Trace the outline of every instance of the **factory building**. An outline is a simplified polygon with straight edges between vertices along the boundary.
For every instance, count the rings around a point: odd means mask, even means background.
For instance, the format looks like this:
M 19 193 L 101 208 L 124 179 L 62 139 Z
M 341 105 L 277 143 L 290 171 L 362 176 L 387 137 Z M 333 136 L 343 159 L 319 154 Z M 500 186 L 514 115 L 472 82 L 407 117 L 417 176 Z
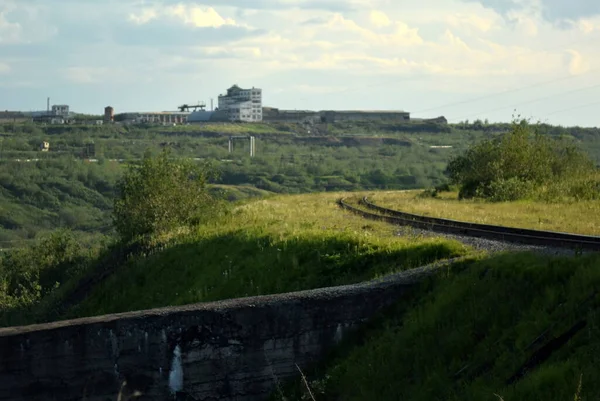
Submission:
M 54 116 L 68 117 L 69 115 L 69 106 L 67 105 L 53 105 L 51 114 Z
M 188 112 L 174 112 L 169 111 L 165 112 L 145 112 L 125 113 L 119 116 L 119 120 L 125 123 L 140 123 L 163 124 L 182 124 L 187 122 L 187 119 L 190 113 Z
M 247 89 L 242 89 L 238 85 L 234 85 L 227 90 L 227 94 L 218 96 L 218 109 L 225 112 L 229 121 L 256 122 L 262 121 L 262 90 L 257 88 Z

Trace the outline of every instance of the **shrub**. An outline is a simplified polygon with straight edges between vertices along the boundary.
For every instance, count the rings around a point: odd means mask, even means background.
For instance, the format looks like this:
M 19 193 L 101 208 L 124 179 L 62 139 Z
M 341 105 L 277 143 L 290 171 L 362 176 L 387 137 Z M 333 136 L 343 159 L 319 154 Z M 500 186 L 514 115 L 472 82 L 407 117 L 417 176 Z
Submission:
M 113 220 L 116 230 L 125 242 L 139 237 L 167 232 L 177 227 L 201 223 L 214 215 L 220 203 L 207 189 L 208 180 L 214 175 L 214 170 L 207 164 L 201 166 L 188 160 L 169 160 L 169 151 L 165 149 L 161 154 L 154 158 L 150 156 L 144 158 L 140 166 L 131 166 L 117 185 L 118 195 L 114 202 Z
M 545 197 L 552 193 L 554 198 L 560 194 L 589 199 L 597 196 L 597 185 L 586 184 L 571 188 L 569 182 L 588 182 L 595 171 L 594 164 L 587 154 L 578 149 L 574 144 L 564 139 L 555 139 L 539 133 L 534 126 L 529 125 L 526 121 L 513 122 L 511 131 L 505 135 L 486 140 L 472 146 L 464 154 L 451 159 L 448 165 L 447 172 L 452 183 L 459 186 L 459 198 L 468 198 L 479 197 L 494 201 L 516 200 L 534 196 L 540 188 L 544 188 Z
M 42 238 L 39 242 L 27 247 L 8 251 L 0 260 L 0 308 L 4 311 L 9 308 L 24 307 L 32 305 L 61 285 L 64 281 L 77 274 L 84 268 L 89 252 L 76 239 L 73 233 L 67 230 L 59 230 L 46 237 Z

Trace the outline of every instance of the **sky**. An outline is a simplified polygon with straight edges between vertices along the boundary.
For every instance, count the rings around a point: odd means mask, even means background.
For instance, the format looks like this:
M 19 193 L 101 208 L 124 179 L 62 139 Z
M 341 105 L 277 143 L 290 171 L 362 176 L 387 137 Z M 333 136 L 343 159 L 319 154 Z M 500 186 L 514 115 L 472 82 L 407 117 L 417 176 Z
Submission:
M 203 101 L 209 104 L 232 85 L 262 88 L 264 106 L 304 110 L 344 109 L 363 110 L 407 110 L 416 118 L 445 116 L 451 122 L 470 120 L 509 121 L 515 116 L 559 125 L 600 126 L 600 0 L 217 0 L 213 2 L 161 0 L 0 0 L 0 110 L 45 110 L 47 96 L 53 104 L 67 104 L 76 112 L 102 114 L 105 106 L 113 106 L 117 112 L 177 110 L 178 105 Z

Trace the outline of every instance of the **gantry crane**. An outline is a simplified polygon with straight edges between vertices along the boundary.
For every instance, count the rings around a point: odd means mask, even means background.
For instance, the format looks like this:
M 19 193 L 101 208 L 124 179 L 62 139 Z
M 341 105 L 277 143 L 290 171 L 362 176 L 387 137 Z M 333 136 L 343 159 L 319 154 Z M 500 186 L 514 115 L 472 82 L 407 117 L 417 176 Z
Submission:
M 199 108 L 200 110 L 204 110 L 205 106 L 206 108 L 206 103 L 204 102 L 198 102 L 198 104 L 194 105 L 182 104 L 184 105 L 178 106 L 178 108 L 181 112 L 188 111 L 190 110 L 188 109 L 193 109 L 193 111 L 195 111 Z

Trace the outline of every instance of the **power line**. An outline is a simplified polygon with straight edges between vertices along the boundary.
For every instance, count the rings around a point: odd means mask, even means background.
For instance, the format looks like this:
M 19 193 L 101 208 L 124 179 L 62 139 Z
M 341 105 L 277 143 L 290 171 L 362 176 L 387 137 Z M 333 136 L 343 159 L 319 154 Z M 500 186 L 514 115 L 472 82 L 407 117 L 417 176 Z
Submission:
M 545 81 L 535 83 L 530 85 L 518 87 L 511 89 L 493 93 L 461 101 L 449 103 L 444 105 L 421 110 L 414 112 L 416 114 L 430 111 L 442 108 L 465 104 L 494 97 L 505 94 L 518 92 L 524 90 L 542 86 L 583 76 L 588 74 L 592 72 L 600 70 L 600 66 L 579 75 L 569 75 L 560 77 Z
M 545 100 L 551 98 L 555 96 L 562 96 L 583 91 L 592 89 L 600 87 L 600 83 L 592 86 L 586 87 L 564 92 L 561 92 L 546 96 L 507 106 L 505 106 L 482 112 L 474 113 L 457 118 L 459 120 L 463 119 L 477 116 L 498 111 L 523 105 L 530 104 Z
M 545 114 L 544 117 L 569 111 L 576 110 L 589 107 L 596 105 L 600 105 L 600 101 L 596 101 L 594 102 L 585 104 L 565 109 L 558 110 Z

